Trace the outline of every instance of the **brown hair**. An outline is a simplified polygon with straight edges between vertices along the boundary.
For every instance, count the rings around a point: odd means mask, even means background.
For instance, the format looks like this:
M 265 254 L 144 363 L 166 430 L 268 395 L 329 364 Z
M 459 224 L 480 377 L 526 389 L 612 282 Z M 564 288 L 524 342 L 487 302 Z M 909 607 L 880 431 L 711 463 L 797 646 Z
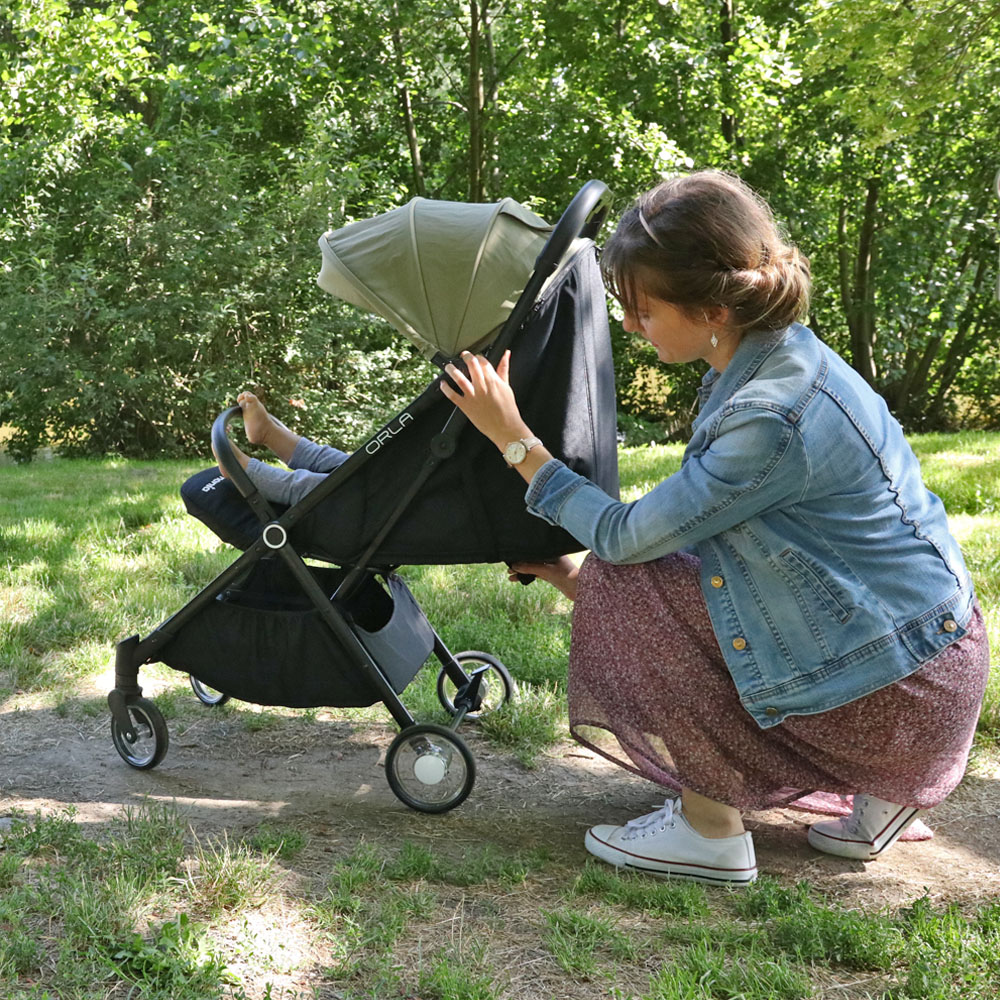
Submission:
M 601 255 L 601 268 L 607 288 L 629 312 L 635 313 L 639 292 L 678 306 L 693 316 L 700 310 L 728 306 L 736 333 L 754 329 L 781 329 L 806 314 L 811 280 L 808 259 L 782 237 L 768 205 L 739 178 L 719 171 L 708 170 L 669 179 L 639 197 L 623 216 Z

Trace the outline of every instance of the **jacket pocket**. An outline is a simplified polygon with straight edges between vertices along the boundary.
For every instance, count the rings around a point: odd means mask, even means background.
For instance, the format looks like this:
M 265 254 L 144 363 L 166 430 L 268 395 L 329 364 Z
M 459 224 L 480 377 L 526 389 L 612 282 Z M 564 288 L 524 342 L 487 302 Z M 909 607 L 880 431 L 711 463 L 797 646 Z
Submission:
M 780 557 L 786 567 L 813 592 L 821 603 L 837 621 L 843 624 L 849 620 L 852 614 L 852 609 L 838 593 L 836 588 L 825 580 L 821 574 L 808 562 L 792 549 L 787 548 L 780 553 Z

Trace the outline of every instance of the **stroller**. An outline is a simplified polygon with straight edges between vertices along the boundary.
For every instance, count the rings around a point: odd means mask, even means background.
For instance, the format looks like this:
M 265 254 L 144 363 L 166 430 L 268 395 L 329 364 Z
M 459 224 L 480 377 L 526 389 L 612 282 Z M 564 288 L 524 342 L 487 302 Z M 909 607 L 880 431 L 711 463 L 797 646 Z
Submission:
M 205 704 L 220 704 L 230 696 L 256 704 L 292 707 L 360 707 L 382 702 L 401 729 L 386 753 L 385 772 L 393 793 L 410 808 L 441 813 L 465 801 L 475 781 L 475 762 L 457 727 L 509 700 L 514 685 L 505 666 L 487 652 L 449 652 L 396 570 L 401 565 L 539 561 L 580 550 L 575 538 L 525 511 L 523 482 L 439 390 L 442 374 L 298 503 L 277 509 L 258 492 L 232 453 L 226 427 L 242 410 L 231 406 L 212 424 L 213 447 L 230 479 L 213 480 L 232 494 L 233 537 L 245 550 L 234 563 L 150 635 L 125 638 L 116 646 L 115 687 L 108 695 L 113 745 L 129 766 L 154 768 L 167 752 L 168 734 L 163 716 L 137 683 L 141 665 L 158 661 L 189 674 L 194 691 Z M 511 347 L 511 381 L 527 422 L 556 456 L 615 496 L 618 490 L 615 394 L 606 305 L 593 241 L 608 211 L 606 185 L 591 180 L 577 194 L 553 230 L 510 198 L 492 207 L 423 201 L 323 236 L 321 286 L 348 301 L 386 317 L 442 370 L 465 348 L 481 349 L 495 362 Z M 439 663 L 438 699 L 451 716 L 451 725 L 417 724 L 399 697 L 433 651 Z

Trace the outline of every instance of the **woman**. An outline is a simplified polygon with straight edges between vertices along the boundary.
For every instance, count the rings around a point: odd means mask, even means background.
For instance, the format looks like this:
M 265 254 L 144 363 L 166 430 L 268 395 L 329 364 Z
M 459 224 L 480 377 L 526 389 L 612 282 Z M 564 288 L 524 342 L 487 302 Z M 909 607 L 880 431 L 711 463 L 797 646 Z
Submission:
M 569 672 L 570 729 L 584 743 L 581 726 L 610 730 L 628 757 L 615 761 L 681 794 L 624 827 L 594 826 L 585 837 L 588 851 L 613 864 L 699 881 L 740 884 L 756 878 L 755 852 L 740 811 L 783 805 L 817 789 L 855 797 L 851 816 L 813 824 L 808 841 L 823 852 L 864 859 L 879 857 L 920 814 L 946 798 L 963 774 L 990 666 L 985 631 L 959 547 L 949 533 L 942 504 L 923 486 L 917 461 L 879 395 L 798 321 L 807 308 L 809 263 L 781 238 L 768 207 L 735 177 L 708 170 L 668 181 L 647 193 L 625 214 L 601 257 L 606 283 L 625 308 L 625 329 L 643 336 L 666 364 L 704 359 L 711 366 L 699 391 L 700 407 L 680 470 L 633 504 L 616 501 L 554 459 L 523 421 L 507 381 L 509 355 L 494 370 L 483 357 L 463 356 L 469 373 L 448 369 L 458 391 L 443 383 L 442 390 L 497 447 L 528 483 L 528 510 L 570 531 L 591 553 L 578 573 L 568 558 L 550 566 L 515 566 L 545 578 L 576 600 Z

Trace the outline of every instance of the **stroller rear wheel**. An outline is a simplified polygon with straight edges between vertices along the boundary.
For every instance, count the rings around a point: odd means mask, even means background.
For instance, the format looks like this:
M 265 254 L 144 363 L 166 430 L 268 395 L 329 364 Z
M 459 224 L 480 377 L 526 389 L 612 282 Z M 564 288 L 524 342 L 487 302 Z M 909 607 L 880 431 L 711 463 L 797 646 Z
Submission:
M 137 769 L 149 769 L 155 767 L 163 758 L 167 751 L 169 739 L 166 723 L 159 709 L 149 700 L 141 697 L 129 702 L 126 707 L 137 738 L 131 742 L 113 715 L 111 721 L 112 738 L 116 750 L 126 763 Z
M 189 680 L 191 687 L 195 694 L 202 703 L 208 706 L 221 706 L 230 700 L 230 696 L 218 690 L 213 688 L 199 680 L 192 675 L 189 675 Z
M 385 764 L 386 777 L 394 794 L 409 807 L 422 812 L 441 813 L 458 806 L 470 793 L 475 780 L 475 764 L 473 756 L 462 738 L 446 727 L 428 723 L 407 727 L 395 739 L 387 752 Z
M 505 665 L 497 658 L 485 652 L 468 650 L 455 654 L 454 659 L 463 666 L 467 674 L 483 673 L 479 691 L 481 702 L 478 708 L 467 713 L 465 717 L 472 720 L 491 714 L 509 701 L 513 695 L 514 685 L 511 675 Z M 437 678 L 437 691 L 439 702 L 452 716 L 457 713 L 455 701 L 459 693 L 454 683 L 448 675 L 446 669 L 442 668 Z

